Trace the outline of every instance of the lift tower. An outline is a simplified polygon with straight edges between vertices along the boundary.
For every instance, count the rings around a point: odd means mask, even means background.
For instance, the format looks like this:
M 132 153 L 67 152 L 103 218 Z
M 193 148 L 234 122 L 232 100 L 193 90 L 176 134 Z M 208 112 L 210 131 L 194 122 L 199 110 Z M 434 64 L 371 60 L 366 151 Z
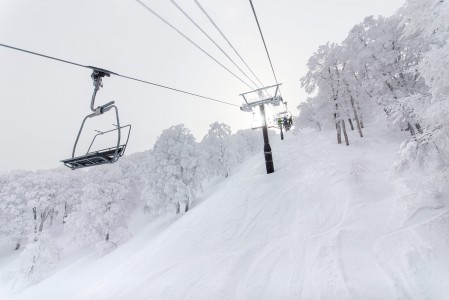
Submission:
M 274 168 L 271 147 L 269 143 L 268 132 L 265 113 L 265 104 L 270 104 L 274 106 L 279 106 L 283 100 L 279 93 L 279 86 L 282 84 L 276 84 L 276 85 L 265 87 L 241 94 L 245 102 L 240 108 L 243 111 L 248 112 L 252 112 L 253 108 L 257 106 L 259 107 L 262 121 L 262 128 L 264 143 L 264 152 L 266 168 L 267 174 L 274 173 Z

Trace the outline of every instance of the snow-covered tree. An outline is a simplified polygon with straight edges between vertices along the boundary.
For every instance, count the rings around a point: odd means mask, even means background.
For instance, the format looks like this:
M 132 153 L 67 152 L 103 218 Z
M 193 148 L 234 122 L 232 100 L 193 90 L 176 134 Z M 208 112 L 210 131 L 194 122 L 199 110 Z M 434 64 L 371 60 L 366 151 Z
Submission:
M 25 285 L 36 282 L 41 278 L 47 276 L 52 268 L 50 265 L 55 264 L 59 261 L 59 255 L 60 249 L 51 236 L 50 230 L 52 225 L 52 219 L 55 214 L 55 207 L 58 199 L 61 195 L 59 191 L 62 183 L 61 178 L 51 171 L 24 172 L 21 177 L 15 179 L 9 182 L 6 189 L 7 195 L 6 205 L 7 212 L 11 213 L 7 227 L 11 229 L 12 236 L 16 236 L 17 240 L 16 250 L 21 243 L 25 244 L 24 249 L 19 258 L 20 265 L 15 277 Z
M 426 174 L 421 181 L 414 180 L 412 186 L 422 190 L 423 185 L 432 186 L 433 191 L 438 192 L 441 188 L 449 185 L 449 118 L 449 77 L 448 73 L 449 63 L 449 3 L 445 1 L 431 0 L 408 0 L 400 12 L 406 27 L 404 37 L 413 41 L 417 45 L 421 45 L 422 58 L 416 68 L 429 88 L 429 93 L 417 93 L 409 98 L 409 105 L 413 107 L 423 125 L 419 133 L 403 143 L 397 165 L 397 171 L 407 171 L 402 174 Z
M 28 244 L 20 255 L 19 257 L 18 268 L 13 275 L 15 287 L 24 287 L 38 282 L 49 275 L 56 267 L 59 262 L 61 250 L 61 248 L 49 234 L 45 232 L 40 235 L 39 239 Z
M 263 147 L 263 140 L 259 131 L 247 130 L 239 130 L 234 134 L 230 136 L 230 143 L 233 150 L 232 151 L 235 155 L 235 159 L 236 163 L 242 163 L 246 159 L 251 156 L 257 153 L 262 151 Z
M 144 152 L 131 154 L 131 155 L 124 157 L 117 162 L 114 166 L 120 169 L 124 177 L 129 180 L 129 188 L 127 200 L 129 208 L 133 209 L 138 206 L 141 198 L 141 194 L 145 184 L 145 179 L 146 175 L 149 171 L 149 167 L 147 163 L 146 163 L 151 152 L 152 151 L 146 151 Z
M 54 187 L 56 191 L 52 212 L 50 216 L 50 222 L 52 227 L 57 227 L 62 228 L 66 222 L 67 217 L 79 203 L 81 198 L 83 186 L 88 182 L 86 172 L 74 172 L 63 167 L 52 170 L 45 171 L 46 175 L 52 177 L 55 183 Z
M 201 189 L 201 181 L 204 177 L 199 147 L 190 131 L 182 123 L 164 130 L 157 140 L 155 144 L 149 159 L 150 172 L 147 176 L 147 185 L 142 195 L 146 203 L 145 208 L 152 213 L 157 214 L 163 213 L 172 210 L 177 213 L 181 213 L 181 205 L 184 205 L 184 211 L 188 211 L 194 200 L 196 193 Z
M 33 225 L 33 237 L 34 241 L 37 241 L 44 230 L 50 227 L 52 224 L 55 213 L 55 207 L 63 195 L 61 187 L 64 183 L 61 177 L 56 175 L 56 173 L 51 171 L 37 171 L 24 178 L 25 182 L 22 183 L 26 186 L 25 198 L 27 202 L 27 206 L 32 215 Z
M 301 103 L 298 107 L 298 109 L 300 112 L 299 116 L 295 120 L 295 127 L 298 132 L 301 128 L 308 127 L 314 128 L 321 132 L 323 127 L 330 127 L 332 122 L 332 108 L 329 101 L 320 101 L 315 98 L 308 98 L 306 102 Z M 318 97 L 323 97 L 321 93 Z
M 314 98 L 321 101 L 326 101 L 330 102 L 333 108 L 333 116 L 337 133 L 337 142 L 342 143 L 341 135 L 342 131 L 345 138 L 346 145 L 350 145 L 346 131 L 345 114 L 345 103 L 346 99 L 345 94 L 347 90 L 345 85 L 343 76 L 347 63 L 347 58 L 343 54 L 344 49 L 340 45 L 328 43 L 319 47 L 309 60 L 307 65 L 309 69 L 306 75 L 301 78 L 301 84 L 309 94 L 318 90 L 318 96 Z
M 28 176 L 30 172 L 19 171 L 5 173 L 0 176 L 0 234 L 5 237 L 11 240 L 14 245 L 15 250 L 17 250 L 21 247 L 22 243 L 26 242 L 29 237 L 33 223 L 31 217 L 26 201 L 25 194 L 27 187 L 23 179 Z
M 83 187 L 79 205 L 75 207 L 73 212 L 68 215 L 67 222 L 67 228 L 81 244 L 90 246 L 103 253 L 111 249 L 128 237 L 127 224 L 129 216 L 129 205 L 126 197 L 129 190 L 129 181 L 124 177 L 120 169 L 114 166 L 103 166 L 91 170 L 87 173 L 91 181 Z
M 207 173 L 212 176 L 216 175 L 221 176 L 228 177 L 229 173 L 234 162 L 234 156 L 230 138 L 231 134 L 231 129 L 229 125 L 222 123 L 216 122 L 211 124 L 208 132 L 201 142 L 201 144 L 205 152 L 206 170 Z
M 355 25 L 341 45 L 328 44 L 321 46 L 308 62 L 309 71 L 302 79 L 302 85 L 310 94 L 318 88 L 318 92 L 314 99 L 319 102 L 323 100 L 328 93 L 335 104 L 334 117 L 336 123 L 337 137 L 340 142 L 339 132 L 344 125 L 343 119 L 347 119 L 351 129 L 355 128 L 351 119 L 355 120 L 360 136 L 362 136 L 363 120 L 362 112 L 373 111 L 371 106 L 368 102 L 377 103 L 387 115 L 391 123 L 404 130 L 409 130 L 411 134 L 422 133 L 422 117 L 419 112 L 428 92 L 428 88 L 422 79 L 418 66 L 422 58 L 422 51 L 427 47 L 416 43 L 413 37 L 405 34 L 407 25 L 405 25 L 400 14 L 388 18 L 378 17 L 367 17 L 362 23 Z
M 427 89 L 421 77 L 417 66 L 422 57 L 422 52 L 427 46 L 416 42 L 414 38 L 404 34 L 406 26 L 402 21 L 401 15 L 397 14 L 388 18 L 378 17 L 367 17 L 364 21 L 353 28 L 343 43 L 347 53 L 350 58 L 348 68 L 350 72 L 347 77 L 351 88 L 359 87 L 365 97 L 367 96 L 378 103 L 383 109 L 392 123 L 405 130 L 409 130 L 412 135 L 421 131 L 421 120 L 416 111 L 419 98 L 411 96 L 427 93 Z

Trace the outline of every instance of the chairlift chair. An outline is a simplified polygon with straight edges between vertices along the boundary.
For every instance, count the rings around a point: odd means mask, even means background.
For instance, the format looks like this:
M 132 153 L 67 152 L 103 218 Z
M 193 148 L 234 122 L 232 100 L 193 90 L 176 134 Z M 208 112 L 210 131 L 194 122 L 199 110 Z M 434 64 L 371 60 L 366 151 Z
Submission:
M 287 111 L 283 111 L 285 112 L 281 112 L 277 115 L 279 115 L 279 119 L 281 119 L 281 123 L 284 128 L 285 128 L 285 131 L 289 131 L 291 128 L 292 124 L 290 124 Z M 286 118 L 287 122 L 284 121 Z
M 291 129 L 292 125 L 290 122 L 287 122 L 286 125 L 283 121 L 284 117 L 287 117 L 289 114 L 291 118 L 292 116 L 292 115 L 290 111 L 288 110 L 287 106 L 287 102 L 285 101 L 283 101 L 284 107 L 285 105 L 285 109 L 284 111 L 280 111 L 277 115 L 282 121 L 282 126 L 286 129 L 284 130 L 289 131 Z M 287 119 L 289 119 L 288 117 Z
M 124 155 L 128 142 L 131 129 L 131 125 L 120 126 L 120 122 L 119 118 L 118 109 L 113 100 L 96 108 L 94 106 L 96 94 L 100 87 L 102 87 L 102 77 L 106 76 L 110 77 L 110 72 L 102 69 L 94 68 L 91 76 L 95 87 L 94 90 L 91 103 L 91 107 L 92 113 L 86 116 L 83 120 L 72 151 L 72 157 L 61 161 L 66 166 L 73 170 L 81 168 L 102 165 L 102 164 L 115 163 L 120 157 Z M 75 153 L 80 136 L 87 119 L 102 115 L 112 109 L 115 109 L 116 123 L 115 128 L 104 132 L 100 131 L 95 135 L 85 155 L 75 157 Z M 114 132 L 112 131 L 117 131 L 117 143 L 111 147 L 96 151 L 91 151 L 92 146 L 98 136 Z M 127 127 L 129 128 L 126 140 L 122 141 L 122 130 Z

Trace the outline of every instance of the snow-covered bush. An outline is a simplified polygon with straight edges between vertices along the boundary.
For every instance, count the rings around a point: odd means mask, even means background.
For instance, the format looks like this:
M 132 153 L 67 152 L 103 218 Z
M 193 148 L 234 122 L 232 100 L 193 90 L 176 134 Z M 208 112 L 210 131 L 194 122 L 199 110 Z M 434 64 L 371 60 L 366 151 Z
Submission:
M 449 187 L 449 159 L 447 155 L 449 152 L 449 127 L 446 123 L 446 126 L 441 125 L 435 126 L 430 126 L 425 129 L 423 133 L 412 137 L 402 143 L 400 150 L 398 159 L 395 165 L 395 169 L 397 173 L 405 177 L 411 182 L 411 186 L 416 190 L 421 190 L 425 189 L 435 194 L 439 194 Z

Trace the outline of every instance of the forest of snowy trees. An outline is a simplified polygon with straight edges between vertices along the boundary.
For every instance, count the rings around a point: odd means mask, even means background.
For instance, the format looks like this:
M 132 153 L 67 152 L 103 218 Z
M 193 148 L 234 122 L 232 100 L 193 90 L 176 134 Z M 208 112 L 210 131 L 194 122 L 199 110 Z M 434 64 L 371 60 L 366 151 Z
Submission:
M 181 124 L 165 129 L 157 140 L 152 150 L 127 156 L 115 164 L 98 167 L 85 170 L 72 171 L 64 167 L 43 171 L 12 171 L 0 175 L 0 236 L 9 240 L 7 246 L 20 252 L 20 259 L 12 279 L 19 285 L 26 285 L 37 282 L 49 274 L 58 263 L 62 245 L 57 245 L 58 237 L 66 235 L 83 247 L 94 249 L 100 254 L 105 254 L 130 237 L 128 226 L 131 214 L 136 210 L 142 209 L 147 213 L 149 221 L 158 216 L 186 212 L 192 206 L 205 180 L 216 176 L 227 177 L 233 168 L 244 160 L 262 149 L 259 133 L 248 130 L 232 134 L 229 125 L 216 122 L 210 125 L 210 130 L 201 142 L 197 142 L 188 128 Z
M 347 133 L 348 130 L 357 130 L 360 137 L 363 137 L 363 130 L 368 120 L 384 115 L 392 130 L 409 131 L 410 137 L 402 144 L 399 158 L 395 166 L 398 173 L 407 175 L 415 187 L 431 186 L 435 193 L 448 183 L 449 143 L 449 21 L 449 1 L 408 0 L 393 16 L 387 18 L 370 16 L 352 28 L 345 40 L 339 44 L 330 43 L 320 46 L 308 61 L 308 72 L 301 80 L 301 86 L 313 96 L 299 106 L 300 114 L 296 122 L 297 127 L 311 127 L 321 130 L 325 128 L 336 128 L 338 143 L 350 144 Z M 418 181 L 413 179 L 414 172 L 427 174 Z

